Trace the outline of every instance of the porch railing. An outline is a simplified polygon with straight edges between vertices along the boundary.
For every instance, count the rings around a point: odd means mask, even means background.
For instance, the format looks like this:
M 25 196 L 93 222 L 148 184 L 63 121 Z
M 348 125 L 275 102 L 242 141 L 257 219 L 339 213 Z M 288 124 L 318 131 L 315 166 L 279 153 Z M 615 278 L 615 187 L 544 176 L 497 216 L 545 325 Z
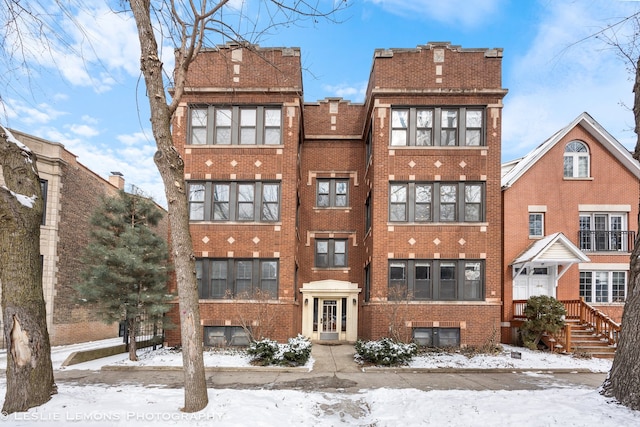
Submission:
M 565 319 L 576 320 L 581 324 L 589 325 L 593 330 L 594 334 L 607 342 L 610 346 L 617 346 L 620 334 L 621 326 L 605 314 L 585 302 L 581 299 L 577 300 L 562 300 L 560 301 L 564 306 L 567 313 Z M 571 351 L 571 332 L 570 334 L 571 323 L 567 322 L 564 329 L 554 336 L 555 340 L 566 349 Z M 513 320 L 525 320 L 524 311 L 527 301 L 525 300 L 513 300 Z

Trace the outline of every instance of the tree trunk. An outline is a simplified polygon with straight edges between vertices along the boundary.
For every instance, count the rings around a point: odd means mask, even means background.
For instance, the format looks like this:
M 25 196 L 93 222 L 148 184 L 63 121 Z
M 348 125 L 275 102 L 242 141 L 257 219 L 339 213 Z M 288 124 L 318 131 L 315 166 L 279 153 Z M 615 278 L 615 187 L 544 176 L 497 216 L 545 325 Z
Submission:
M 136 319 L 127 319 L 128 335 L 129 340 L 128 344 L 129 352 L 129 361 L 137 361 L 137 353 L 136 355 L 137 347 L 137 336 L 136 332 L 138 323 Z
M 158 48 L 151 21 L 149 0 L 131 0 L 130 4 L 137 25 L 141 50 L 141 68 L 145 81 L 150 105 L 152 130 L 158 150 L 155 155 L 154 159 L 163 181 L 168 205 L 168 216 L 171 233 L 170 237 L 177 284 L 181 330 L 183 365 L 185 377 L 185 405 L 182 411 L 189 412 L 198 411 L 206 407 L 208 403 L 203 357 L 203 349 L 197 286 L 195 271 L 195 260 L 189 226 L 188 206 L 184 176 L 184 162 L 174 147 L 171 131 L 172 111 L 167 103 L 163 81 L 162 66 L 158 53 Z
M 24 411 L 47 402 L 56 391 L 53 374 L 42 284 L 40 252 L 40 229 L 43 207 L 39 178 L 35 167 L 36 157 L 29 151 L 8 140 L 9 134 L 0 127 L 0 280 L 2 287 L 3 332 L 7 343 L 6 393 L 2 412 L 9 413 Z
M 611 370 L 602 388 L 602 394 L 609 397 L 614 397 L 622 404 L 634 410 L 640 410 L 640 350 L 640 234 L 636 239 L 634 248 L 630 258 L 630 274 L 625 305 L 622 320 L 620 337 Z M 635 121 L 635 132 L 638 137 L 637 142 L 633 156 L 636 160 L 640 160 L 640 57 L 636 64 L 636 75 L 633 89 L 634 95 L 634 105 L 633 109 Z

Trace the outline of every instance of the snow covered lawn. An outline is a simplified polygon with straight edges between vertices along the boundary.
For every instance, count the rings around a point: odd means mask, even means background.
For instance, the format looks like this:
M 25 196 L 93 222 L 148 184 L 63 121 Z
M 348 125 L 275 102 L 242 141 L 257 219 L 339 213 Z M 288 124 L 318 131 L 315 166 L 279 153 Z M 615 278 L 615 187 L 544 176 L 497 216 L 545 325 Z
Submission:
M 184 397 L 182 390 L 125 385 L 117 386 L 77 386 L 60 384 L 58 393 L 46 404 L 26 412 L 0 417 L 0 425 L 23 426 L 57 426 L 63 424 L 99 426 L 164 426 L 175 425 L 206 426 L 277 426 L 302 425 L 412 426 L 423 425 L 446 426 L 585 426 L 596 425 L 600 427 L 640 425 L 640 412 L 631 411 L 599 395 L 597 390 L 551 385 L 548 390 L 528 391 L 476 391 L 454 390 L 422 391 L 414 389 L 372 389 L 353 394 L 347 393 L 309 392 L 290 390 L 249 390 L 209 389 L 209 406 L 199 413 L 187 414 L 180 412 Z M 439 354 L 415 358 L 409 368 L 454 367 L 480 369 L 485 368 L 560 369 L 586 369 L 596 372 L 608 372 L 611 361 L 596 359 L 580 359 L 505 346 L 500 355 L 467 357 L 459 354 Z M 167 349 L 154 352 L 140 351 L 140 362 L 129 362 L 125 354 L 61 369 L 97 369 L 106 364 L 152 366 L 181 366 L 181 354 Z M 205 361 L 206 366 L 233 367 L 249 366 L 249 359 L 239 352 L 206 352 Z M 54 367 L 59 370 L 64 350 L 54 347 Z M 511 351 L 521 352 L 521 359 L 511 358 Z M 3 377 L 0 381 L 0 394 L 4 393 L 5 381 Z M 308 368 L 313 370 L 313 359 Z

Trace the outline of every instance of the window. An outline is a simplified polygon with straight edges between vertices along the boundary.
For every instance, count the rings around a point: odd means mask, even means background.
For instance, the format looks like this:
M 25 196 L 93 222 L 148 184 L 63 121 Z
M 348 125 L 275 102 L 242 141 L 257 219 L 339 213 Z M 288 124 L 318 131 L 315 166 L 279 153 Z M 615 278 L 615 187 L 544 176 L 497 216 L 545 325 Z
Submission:
M 267 259 L 197 259 L 196 264 L 196 274 L 200 299 L 219 299 L 231 297 L 265 299 L 276 299 L 278 290 L 278 261 Z
M 371 229 L 372 223 L 372 213 L 371 198 L 371 194 L 368 194 L 365 203 L 365 234 Z
M 280 184 L 267 182 L 190 182 L 188 186 L 189 190 L 188 197 L 189 203 L 190 221 L 235 221 L 258 222 L 275 222 L 279 220 L 280 204 Z
M 543 237 L 544 233 L 544 213 L 529 213 L 529 237 Z
M 583 142 L 577 141 L 570 141 L 565 147 L 564 158 L 564 177 L 573 178 L 583 178 L 588 177 L 590 173 L 589 156 L 588 148 Z
M 634 232 L 627 231 L 627 218 L 626 214 L 618 213 L 580 213 L 579 220 L 579 237 L 578 237 L 580 249 L 586 251 L 614 251 L 629 252 L 633 246 L 635 236 Z
M 48 196 L 48 181 L 43 179 L 40 179 L 41 190 L 43 202 L 43 207 L 41 225 L 46 225 L 46 208 Z
M 347 240 L 317 239 L 315 242 L 315 267 L 320 268 L 342 268 L 347 266 Z
M 460 328 L 413 328 L 413 340 L 418 346 L 443 348 L 444 347 L 460 347 Z
M 580 271 L 580 297 L 584 298 L 585 302 L 596 303 L 624 302 L 626 297 L 626 271 Z
M 477 108 L 436 108 L 415 107 L 411 108 L 394 108 L 391 112 L 391 133 L 390 146 L 480 146 L 485 144 L 484 138 L 483 109 Z
M 407 298 L 411 300 L 459 300 L 476 301 L 484 299 L 484 262 L 477 260 L 394 260 L 389 262 L 389 299 L 396 300 Z
M 240 346 L 248 346 L 250 342 L 250 338 L 248 332 L 242 326 L 203 326 L 204 338 L 204 345 L 208 347 Z
M 484 184 L 467 182 L 457 183 L 394 183 L 390 184 L 389 201 L 389 221 L 396 222 L 479 222 L 484 220 L 485 215 L 484 192 Z
M 190 108 L 190 134 L 188 142 L 192 145 L 278 145 L 282 144 L 282 113 L 280 107 L 273 107 L 259 106 L 255 107 L 223 106 L 198 106 Z
M 349 203 L 348 199 L 349 181 L 348 179 L 317 179 L 317 188 L 316 207 L 347 207 Z

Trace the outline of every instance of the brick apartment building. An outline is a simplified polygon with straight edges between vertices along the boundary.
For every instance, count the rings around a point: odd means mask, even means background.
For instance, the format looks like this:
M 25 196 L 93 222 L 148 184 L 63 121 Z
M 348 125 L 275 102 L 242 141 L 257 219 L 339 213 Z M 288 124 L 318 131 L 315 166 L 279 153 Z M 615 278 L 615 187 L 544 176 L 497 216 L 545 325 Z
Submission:
M 52 345 L 62 345 L 115 337 L 118 337 L 118 324 L 108 325 L 97 319 L 92 308 L 80 304 L 74 287 L 79 281 L 82 268 L 81 259 L 85 248 L 89 240 L 90 216 L 101 203 L 101 197 L 105 195 L 116 195 L 119 189 L 125 189 L 123 176 L 114 174 L 105 180 L 77 161 L 77 157 L 61 144 L 49 141 L 11 129 L 12 134 L 36 154 L 38 171 L 41 179 L 45 208 L 41 229 L 40 244 L 42 259 L 43 290 L 46 306 L 47 325 Z M 161 227 L 165 236 L 167 232 L 166 219 Z
M 184 159 L 200 296 L 204 345 L 246 343 L 243 326 L 249 326 L 255 334 L 282 340 L 300 333 L 319 341 L 352 341 L 393 335 L 433 345 L 480 345 L 499 336 L 502 292 L 502 231 L 500 169 L 502 101 L 507 92 L 501 85 L 501 49 L 468 49 L 446 43 L 431 43 L 410 49 L 375 50 L 364 104 L 356 104 L 335 97 L 315 102 L 304 102 L 300 53 L 298 48 L 269 48 L 226 45 L 201 52 L 189 71 L 186 91 L 173 122 L 174 142 Z M 167 332 L 168 345 L 179 344 L 179 329 Z
M 502 337 L 503 342 L 515 342 L 518 322 L 514 321 L 515 307 L 533 295 L 550 295 L 564 302 L 580 300 L 599 310 L 620 324 L 629 281 L 629 261 L 638 228 L 638 212 L 640 165 L 623 146 L 587 113 L 583 113 L 525 156 L 503 164 L 504 253 L 503 267 L 504 283 L 504 298 Z

